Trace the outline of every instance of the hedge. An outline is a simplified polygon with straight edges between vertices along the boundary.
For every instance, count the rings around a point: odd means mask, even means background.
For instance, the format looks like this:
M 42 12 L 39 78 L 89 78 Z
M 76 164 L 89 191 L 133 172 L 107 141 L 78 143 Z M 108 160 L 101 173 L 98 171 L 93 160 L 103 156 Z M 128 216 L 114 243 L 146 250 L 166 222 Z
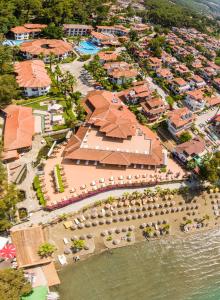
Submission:
M 46 205 L 46 201 L 44 197 L 44 195 L 41 188 L 40 181 L 38 176 L 35 176 L 33 183 L 34 190 L 36 191 L 36 194 L 39 201 L 40 205 L 44 206 Z

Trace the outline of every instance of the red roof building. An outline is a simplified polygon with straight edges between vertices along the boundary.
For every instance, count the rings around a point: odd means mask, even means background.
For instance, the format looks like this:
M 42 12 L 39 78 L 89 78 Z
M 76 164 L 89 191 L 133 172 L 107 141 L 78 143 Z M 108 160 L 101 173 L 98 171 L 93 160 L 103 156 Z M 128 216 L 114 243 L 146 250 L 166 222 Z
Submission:
M 40 60 L 27 60 L 29 61 L 17 62 L 14 65 L 14 70 L 17 75 L 16 78 L 17 84 L 18 82 L 19 87 L 23 89 L 25 96 L 31 97 L 32 96 L 39 96 L 44 95 L 49 92 L 51 83 L 51 80 L 47 73 L 44 62 Z
M 16 151 L 21 152 L 25 150 L 30 149 L 32 145 L 32 138 L 35 132 L 34 121 L 34 117 L 32 113 L 32 108 L 14 105 L 8 105 L 3 111 L 5 114 L 4 138 L 4 152 L 8 152 L 16 150 Z
M 142 167 L 147 166 L 153 168 L 163 166 L 163 160 L 162 147 L 158 137 L 148 128 L 138 123 L 135 116 L 119 98 L 116 94 L 106 91 L 92 91 L 87 96 L 83 102 L 87 114 L 86 125 L 80 127 L 78 131 L 70 140 L 66 147 L 64 154 L 64 159 L 71 160 L 76 163 L 84 162 L 102 166 L 109 165 L 122 166 L 127 167 L 131 166 L 136 167 Z
M 43 24 L 25 24 L 22 26 L 18 26 L 11 28 L 10 32 L 11 31 L 13 33 L 15 40 L 25 40 L 37 37 L 43 29 L 47 27 L 47 25 Z

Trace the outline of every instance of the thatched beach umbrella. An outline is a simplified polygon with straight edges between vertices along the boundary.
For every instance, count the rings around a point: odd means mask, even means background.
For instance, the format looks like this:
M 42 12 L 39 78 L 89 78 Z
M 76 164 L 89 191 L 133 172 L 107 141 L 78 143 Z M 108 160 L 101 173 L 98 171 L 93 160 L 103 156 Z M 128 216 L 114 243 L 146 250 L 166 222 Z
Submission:
M 98 225 L 98 221 L 94 220 L 92 223 L 93 226 L 97 226 Z
M 128 228 L 129 231 L 134 231 L 135 230 L 135 226 L 134 225 L 130 225 Z
M 138 216 L 139 219 L 143 218 L 144 214 L 143 213 L 139 213 Z
M 114 223 L 118 222 L 119 219 L 116 217 L 114 217 L 113 220 Z
M 108 217 L 112 216 L 112 212 L 108 211 L 108 213 L 107 211 L 105 215 Z
M 64 249 L 64 254 L 68 255 L 72 253 L 71 249 L 67 248 Z
M 132 238 L 131 237 L 127 237 L 127 242 L 131 242 L 132 240 Z
M 125 221 L 125 217 L 121 216 L 120 219 L 121 222 L 124 222 Z
M 124 226 L 121 231 L 124 232 L 128 231 L 127 230 L 126 226 L 125 228 Z
M 106 230 L 101 232 L 101 236 L 105 237 L 106 235 L 107 237 L 108 233 Z
M 93 237 L 93 236 L 90 232 L 88 235 L 87 233 L 87 238 L 90 239 L 94 238 Z
M 83 229 L 85 225 L 83 223 L 79 223 L 78 225 L 78 229 Z
M 88 251 L 90 249 L 88 245 L 85 245 L 84 248 L 84 250 Z
M 93 212 L 91 215 L 92 218 L 94 219 L 98 217 L 98 216 L 97 212 Z
M 140 226 L 141 229 L 144 229 L 146 227 L 146 223 L 142 223 Z
M 90 226 L 91 228 L 92 223 L 89 221 L 88 220 L 85 224 L 85 227 L 89 228 Z
M 77 229 L 77 225 L 73 224 L 73 226 L 72 224 L 70 228 L 72 229 L 70 230 L 76 230 Z
M 132 219 L 132 216 L 131 215 L 127 215 L 126 218 L 127 222 L 128 221 Z
M 111 242 L 115 245 L 118 245 L 120 242 L 120 240 L 116 239 L 118 240 L 113 240 L 113 242 Z
M 86 238 L 87 237 L 83 234 L 79 236 L 81 237 L 78 239 L 82 240 L 85 240 Z
M 78 240 L 78 235 L 77 237 L 76 235 L 72 237 L 71 240 L 72 241 Z
M 101 225 L 105 224 L 105 221 L 103 220 L 99 220 L 99 225 Z
M 111 217 L 110 219 L 106 219 L 106 224 L 111 224 L 113 220 L 112 219 Z
M 108 230 L 108 234 L 110 235 L 114 233 L 115 232 L 115 228 L 112 228 Z
M 115 233 L 119 234 L 120 232 L 121 234 L 121 230 L 118 228 L 116 228 Z

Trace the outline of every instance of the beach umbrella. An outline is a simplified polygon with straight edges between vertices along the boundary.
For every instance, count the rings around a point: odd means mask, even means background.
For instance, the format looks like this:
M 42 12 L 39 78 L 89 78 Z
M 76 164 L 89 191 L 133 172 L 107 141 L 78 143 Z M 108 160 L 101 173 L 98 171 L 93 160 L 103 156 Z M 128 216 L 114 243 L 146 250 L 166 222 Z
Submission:
M 81 186 L 80 189 L 82 189 L 82 190 L 86 188 L 86 185 L 85 184 Z
M 113 216 L 117 215 L 117 211 L 113 210 L 115 211 L 112 211 L 112 214 Z
M 124 202 L 124 206 L 129 206 L 130 204 L 131 203 L 127 200 L 125 201 Z
M 124 178 L 121 174 L 118 178 L 119 180 L 123 180 Z
M 99 181 L 100 183 L 104 183 L 105 179 L 104 178 L 100 178 Z
M 91 186 L 95 186 L 96 184 L 95 180 L 94 182 L 93 180 L 90 184 Z
M 119 234 L 121 231 L 118 227 L 115 231 L 115 233 Z
M 101 236 L 105 237 L 108 233 L 107 231 L 102 231 L 101 234 Z
M 87 233 L 87 238 L 89 239 L 93 238 L 93 236 L 90 232 L 88 235 Z
M 90 226 L 91 228 L 91 224 L 92 225 L 90 221 L 88 221 L 85 223 L 85 227 L 89 228 Z
M 106 209 L 110 209 L 111 207 L 112 206 L 108 203 L 106 203 L 105 206 Z
M 116 229 L 112 228 L 108 230 L 108 234 L 110 235 L 114 233 L 116 231 L 114 230 Z
M 141 214 L 138 214 L 138 217 L 139 219 L 143 218 L 144 214 L 143 216 L 143 213 L 139 213 Z
M 135 200 L 132 200 L 131 203 L 132 206 L 136 204 Z
M 104 220 L 100 220 L 99 223 L 99 225 L 102 225 L 106 222 Z
M 97 190 L 97 186 L 95 186 L 91 189 L 94 191 Z
M 85 240 L 86 238 L 87 237 L 83 234 L 81 235 L 80 235 L 79 239 L 81 240 Z
M 110 181 L 114 181 L 114 177 L 112 175 L 109 179 Z
M 78 224 L 78 229 L 83 229 L 85 225 L 83 223 L 79 223 L 81 224 Z
M 132 216 L 131 215 L 127 215 L 126 218 L 127 221 L 131 220 Z
M 131 237 L 127 237 L 127 241 L 130 242 L 132 241 Z
M 134 225 L 130 225 L 128 229 L 130 231 L 134 231 L 135 230 L 135 226 Z
M 129 179 L 132 179 L 132 175 L 128 175 L 127 178 L 127 179 L 131 180 Z
M 131 208 L 130 211 L 131 213 L 135 212 L 135 208 Z
M 84 250 L 89 250 L 90 248 L 86 245 L 85 247 L 84 245 Z
M 114 219 L 113 217 L 113 222 L 118 222 L 118 218 L 116 216 Z
M 67 248 L 65 249 L 64 250 L 64 254 L 68 255 L 72 253 L 71 249 Z
M 16 250 L 14 245 L 12 244 L 6 244 L 0 251 L 0 257 L 8 259 L 13 259 L 16 255 Z
M 146 223 L 142 223 L 140 226 L 141 229 L 144 229 L 146 227 Z
M 106 212 L 105 216 L 106 215 L 108 217 L 112 216 L 112 214 L 110 211 Z
M 94 218 L 92 219 L 97 218 L 98 214 L 95 212 L 94 211 L 91 215 L 91 217 Z
M 124 226 L 122 229 L 122 232 L 126 232 L 127 230 L 126 226 L 125 228 Z
M 121 222 L 125 221 L 125 217 L 121 216 L 123 217 L 120 217 L 120 220 Z
M 126 208 L 124 211 L 124 214 L 128 214 L 129 212 L 128 208 L 127 210 Z
M 144 218 L 146 218 L 150 215 L 147 213 L 148 212 L 144 213 Z
M 92 223 L 93 226 L 97 226 L 98 224 L 98 222 L 94 220 Z
M 120 240 L 113 240 L 113 242 L 111 242 L 115 245 L 118 245 L 120 242 Z

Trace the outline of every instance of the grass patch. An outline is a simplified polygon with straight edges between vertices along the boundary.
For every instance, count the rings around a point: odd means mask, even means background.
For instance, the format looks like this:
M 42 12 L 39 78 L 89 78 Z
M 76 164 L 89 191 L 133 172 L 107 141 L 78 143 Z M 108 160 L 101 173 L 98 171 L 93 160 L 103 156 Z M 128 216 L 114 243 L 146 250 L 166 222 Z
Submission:
M 64 185 L 61 174 L 61 170 L 59 165 L 56 165 L 55 168 L 55 177 L 57 178 L 58 184 L 58 190 L 60 193 L 64 192 Z
M 51 148 L 47 145 L 45 145 L 45 146 L 41 148 L 38 154 L 36 161 L 34 163 L 34 167 L 36 167 L 40 162 L 42 158 L 47 158 L 47 155 L 50 149 Z
M 45 200 L 44 195 L 41 188 L 40 181 L 38 176 L 35 176 L 33 183 L 34 190 L 36 191 L 37 197 L 39 201 L 40 205 L 45 206 L 46 204 L 46 198 Z
M 53 125 L 52 127 L 53 131 L 57 131 L 60 130 L 68 128 L 67 127 L 67 125 L 65 124 L 61 124 L 63 125 Z

